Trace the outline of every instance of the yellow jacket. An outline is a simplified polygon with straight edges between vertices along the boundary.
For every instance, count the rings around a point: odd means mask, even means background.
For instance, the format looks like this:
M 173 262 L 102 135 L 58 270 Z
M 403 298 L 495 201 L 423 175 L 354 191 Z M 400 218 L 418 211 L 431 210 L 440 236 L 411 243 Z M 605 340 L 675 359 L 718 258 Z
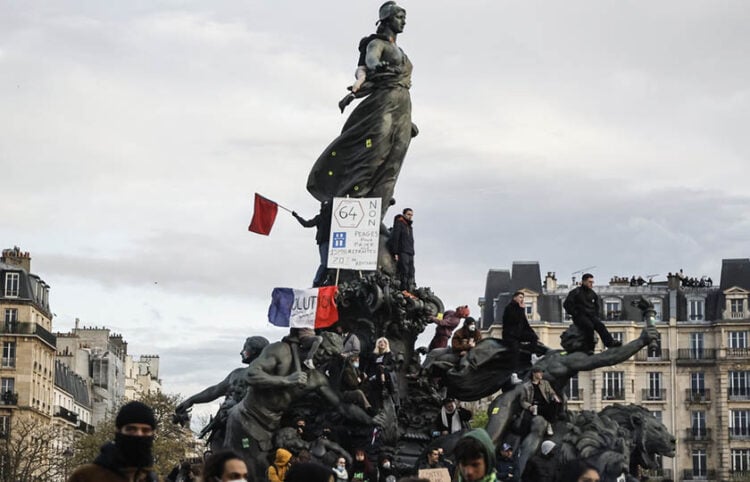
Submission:
M 292 456 L 290 452 L 280 447 L 276 452 L 275 461 L 273 465 L 269 466 L 267 473 L 267 477 L 270 482 L 283 482 L 289 467 L 289 462 Z

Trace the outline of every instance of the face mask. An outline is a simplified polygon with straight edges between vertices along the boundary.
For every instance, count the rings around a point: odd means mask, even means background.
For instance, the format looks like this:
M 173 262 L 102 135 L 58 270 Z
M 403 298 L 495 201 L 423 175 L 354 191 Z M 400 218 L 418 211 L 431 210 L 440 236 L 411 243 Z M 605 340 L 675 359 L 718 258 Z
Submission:
M 136 467 L 140 468 L 145 467 L 149 467 L 153 465 L 152 449 L 154 440 L 153 436 L 146 437 L 127 435 L 117 432 L 115 435 L 115 444 L 117 448 L 122 455 L 128 466 Z
M 354 362 L 353 361 L 352 366 L 355 368 L 359 368 L 359 362 Z
M 343 469 L 347 466 L 344 464 L 340 464 L 337 466 L 341 469 Z
M 382 465 L 383 468 L 385 469 L 389 469 L 391 466 L 390 462 L 384 462 Z
M 469 331 L 474 332 L 476 329 L 477 328 L 473 325 L 470 325 L 468 328 Z

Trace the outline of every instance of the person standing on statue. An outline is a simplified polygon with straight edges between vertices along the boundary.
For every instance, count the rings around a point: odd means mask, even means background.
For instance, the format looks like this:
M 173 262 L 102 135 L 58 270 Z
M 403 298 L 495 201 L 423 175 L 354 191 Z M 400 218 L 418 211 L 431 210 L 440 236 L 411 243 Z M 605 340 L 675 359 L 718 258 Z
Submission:
M 614 339 L 600 318 L 602 312 L 600 299 L 597 293 L 593 290 L 594 280 L 594 276 L 589 273 L 585 273 L 582 278 L 582 282 L 580 286 L 570 291 L 565 300 L 563 305 L 565 310 L 572 316 L 573 322 L 581 331 L 587 339 L 586 351 L 593 352 L 595 346 L 593 336 L 595 330 L 598 333 L 606 347 L 619 347 L 623 343 Z
M 320 212 L 316 216 L 309 220 L 305 220 L 294 211 L 291 213 L 302 226 L 307 228 L 316 227 L 316 242 L 319 248 L 320 264 L 314 277 L 312 286 L 315 287 L 323 286 L 326 279 L 327 265 L 332 214 L 332 203 L 329 199 L 321 202 Z
M 400 282 L 400 290 L 413 291 L 416 287 L 415 279 L 414 256 L 415 255 L 413 229 L 413 210 L 410 208 L 405 208 L 401 214 L 395 217 L 393 226 L 388 244 L 391 251 L 397 264 L 397 277 Z
M 412 137 L 418 132 L 411 120 L 411 102 L 410 95 L 412 64 L 396 42 L 398 34 L 402 33 L 405 25 L 406 11 L 393 1 L 388 1 L 380 7 L 376 34 L 365 38 L 360 44 L 360 51 L 364 53 L 364 66 L 366 70 L 366 80 L 356 92 L 357 97 L 363 98 L 346 121 L 339 136 L 323 151 L 312 168 L 307 181 L 307 190 L 317 199 L 322 201 L 336 197 L 380 197 L 382 201 L 381 219 L 390 205 L 398 176 Z
M 522 291 L 516 291 L 513 295 L 510 303 L 505 307 L 502 320 L 503 325 L 502 334 L 502 339 L 511 354 L 510 359 L 513 364 L 512 369 L 511 381 L 515 384 L 522 383 L 517 374 L 521 365 L 520 356 L 520 346 L 522 342 L 530 343 L 535 346 L 538 342 L 539 338 L 529 324 L 526 314 L 524 300 L 525 296 Z

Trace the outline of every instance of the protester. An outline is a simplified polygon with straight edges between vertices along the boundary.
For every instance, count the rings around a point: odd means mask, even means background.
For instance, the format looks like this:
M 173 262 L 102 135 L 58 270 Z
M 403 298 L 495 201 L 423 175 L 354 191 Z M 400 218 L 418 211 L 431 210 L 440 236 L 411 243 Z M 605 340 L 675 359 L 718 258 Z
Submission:
M 529 324 L 526 314 L 524 300 L 525 296 L 522 291 L 516 291 L 513 295 L 512 299 L 504 309 L 502 321 L 503 325 L 502 334 L 502 339 L 510 354 L 513 372 L 511 376 L 511 382 L 515 384 L 522 383 L 517 374 L 521 366 L 520 355 L 520 347 L 521 343 L 530 343 L 535 346 L 538 342 L 539 338 Z
M 497 476 L 498 480 L 505 482 L 518 480 L 518 467 L 515 460 L 512 446 L 508 443 L 504 443 L 500 446 L 499 455 L 497 461 Z
M 470 431 L 463 435 L 457 443 L 454 449 L 453 455 L 458 466 L 458 482 L 496 482 L 494 446 L 489 435 L 484 429 L 479 428 Z
M 158 478 L 152 467 L 154 461 L 152 448 L 157 424 L 153 410 L 147 405 L 138 401 L 132 401 L 122 406 L 117 415 L 115 421 L 116 430 L 114 434 L 114 441 L 109 442 L 100 448 L 100 453 L 93 463 L 84 465 L 76 469 L 69 478 L 67 482 L 157 482 Z
M 477 329 L 475 320 L 470 317 L 465 317 L 462 328 L 455 332 L 452 339 L 452 351 L 462 357 L 479 342 L 482 338 L 481 332 Z
M 369 412 L 372 407 L 366 395 L 367 385 L 367 377 L 361 370 L 359 356 L 353 356 L 345 361 L 344 367 L 341 380 L 341 386 L 342 400 L 359 406 Z
M 203 473 L 203 480 L 207 482 L 211 481 L 226 482 L 248 481 L 248 470 L 246 464 L 240 455 L 231 450 L 224 450 L 210 455 L 206 460 Z
M 292 214 L 303 227 L 316 227 L 316 242 L 319 248 L 320 264 L 315 274 L 312 287 L 318 287 L 324 285 L 327 272 L 327 265 L 330 235 L 330 230 L 332 215 L 332 203 L 327 200 L 321 203 L 320 212 L 313 218 L 309 220 L 305 220 L 293 211 Z
M 561 476 L 559 480 L 567 482 L 600 482 L 600 475 L 597 469 L 592 465 L 586 462 L 579 460 L 572 460 L 563 466 L 560 471 Z
M 415 278 L 414 257 L 415 253 L 414 246 L 413 227 L 413 210 L 410 208 L 405 208 L 400 215 L 395 216 L 388 245 L 392 253 L 397 264 L 397 276 L 400 282 L 400 288 L 405 291 L 410 292 L 416 288 Z
M 369 384 L 369 394 L 368 399 L 374 408 L 378 409 L 382 408 L 384 399 L 389 396 L 394 397 L 394 403 L 397 399 L 396 387 L 393 381 L 393 372 L 395 368 L 395 363 L 388 339 L 384 337 L 376 339 L 375 348 L 372 355 L 372 359 L 368 366 L 367 372 Z
M 471 411 L 460 406 L 455 398 L 447 397 L 443 401 L 441 409 L 435 421 L 435 431 L 442 435 L 459 432 L 469 428 L 469 423 L 473 415 Z
M 335 476 L 332 469 L 316 463 L 301 463 L 293 465 L 289 470 L 286 478 L 286 482 L 334 482 Z
M 434 447 L 426 451 L 424 458 L 419 461 L 417 465 L 417 470 L 436 469 L 446 468 L 452 476 L 452 467 L 448 464 L 441 457 L 439 448 Z
M 292 457 L 292 453 L 283 448 L 278 448 L 276 451 L 274 463 L 268 467 L 266 475 L 270 482 L 284 482 L 289 467 L 289 463 Z
M 470 313 L 468 305 L 458 306 L 455 310 L 447 310 L 440 316 L 432 317 L 431 321 L 436 324 L 435 333 L 428 347 L 428 351 L 438 348 L 446 348 L 454 329 L 458 326 L 462 318 L 468 317 Z
M 336 462 L 336 466 L 332 468 L 334 474 L 337 482 L 348 482 L 349 476 L 346 467 L 346 461 L 344 457 L 339 457 Z
M 353 461 L 350 473 L 352 479 L 359 478 L 364 482 L 377 482 L 377 468 L 372 465 L 364 449 L 359 448 L 354 451 L 354 461 Z
M 558 449 L 555 443 L 549 439 L 541 443 L 540 452 L 531 457 L 527 463 L 522 476 L 523 482 L 555 482 L 557 464 L 556 457 Z M 576 479 L 561 479 L 567 482 L 571 482 Z
M 396 482 L 396 470 L 393 464 L 392 457 L 388 454 L 381 454 L 378 459 L 378 482 Z
M 531 379 L 523 385 L 520 404 L 523 409 L 528 411 L 533 416 L 541 416 L 548 422 L 547 427 L 547 435 L 553 435 L 553 430 L 552 425 L 556 420 L 561 401 L 548 381 L 544 380 L 543 376 L 544 374 L 542 369 L 534 366 L 531 371 Z M 531 417 L 526 416 L 530 420 Z
M 602 310 L 600 299 L 596 292 L 593 290 L 594 278 L 592 274 L 587 273 L 582 276 L 582 284 L 568 293 L 563 305 L 565 310 L 572 316 L 574 325 L 575 324 L 586 338 L 586 350 L 593 353 L 595 345 L 593 336 L 594 330 L 598 333 L 602 341 L 606 347 L 614 347 L 621 346 L 622 342 L 614 339 L 600 319 Z

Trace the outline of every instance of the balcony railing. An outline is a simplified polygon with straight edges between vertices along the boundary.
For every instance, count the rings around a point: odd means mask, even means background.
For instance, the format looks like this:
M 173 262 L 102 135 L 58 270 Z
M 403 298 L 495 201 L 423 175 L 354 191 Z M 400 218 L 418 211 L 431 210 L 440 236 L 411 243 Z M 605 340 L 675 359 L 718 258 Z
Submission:
M 0 403 L 4 405 L 18 405 L 18 393 L 10 391 L 6 391 L 0 395 Z
M 77 429 L 85 433 L 89 434 L 93 434 L 95 430 L 94 431 L 94 426 L 85 422 L 81 421 L 79 421 Z
M 750 480 L 750 471 L 730 471 L 730 480 L 741 481 L 745 481 Z
M 659 469 L 643 470 L 641 472 L 641 476 L 646 478 L 650 481 L 655 481 L 672 480 L 672 470 L 664 468 L 657 468 Z
M 638 351 L 635 356 L 635 361 L 644 362 L 651 362 L 668 361 L 670 360 L 669 353 L 669 349 L 662 349 L 654 351 L 648 349 Z
M 37 323 L 23 322 L 14 322 L 10 323 L 5 323 L 0 326 L 0 334 L 36 335 L 44 341 L 53 347 L 56 347 L 56 337 L 50 332 Z
M 701 363 L 709 363 L 716 360 L 716 348 L 710 348 L 696 349 L 694 348 L 682 348 L 678 350 L 677 361 Z
M 744 347 L 742 348 L 726 348 L 726 358 L 746 358 L 750 356 L 750 348 Z
M 63 419 L 75 424 L 78 423 L 78 414 L 65 408 L 61 406 L 55 406 L 55 416 Z
M 730 311 L 729 315 L 729 319 L 743 319 L 746 317 L 746 313 L 743 311 Z
M 686 440 L 694 442 L 703 441 L 711 441 L 712 437 L 711 429 L 703 427 L 704 428 L 690 428 L 686 429 Z
M 686 401 L 693 403 L 703 403 L 711 401 L 710 393 L 710 389 L 695 390 L 693 389 L 686 389 Z
M 717 480 L 715 470 L 706 470 L 684 469 L 683 474 L 682 480 Z
M 666 389 L 642 389 L 642 401 L 662 401 L 666 400 Z
M 625 398 L 624 390 L 621 389 L 617 390 L 607 389 L 602 389 L 601 392 L 602 396 L 602 400 L 624 400 Z
M 568 399 L 568 401 L 576 402 L 583 401 L 583 395 L 584 391 L 583 389 L 579 389 L 577 390 L 571 390 Z
M 729 438 L 733 440 L 750 440 L 750 427 L 729 427 Z
M 750 400 L 750 387 L 735 388 L 730 386 L 727 391 L 728 396 L 728 400 L 738 401 L 741 400 Z

